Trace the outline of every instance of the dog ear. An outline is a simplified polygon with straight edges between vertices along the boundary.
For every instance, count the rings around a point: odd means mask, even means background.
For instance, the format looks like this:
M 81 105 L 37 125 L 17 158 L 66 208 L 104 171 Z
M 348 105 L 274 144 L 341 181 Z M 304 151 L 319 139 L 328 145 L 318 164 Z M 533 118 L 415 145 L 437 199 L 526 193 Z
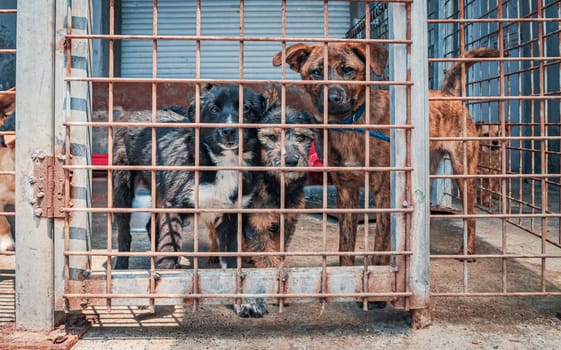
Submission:
M 202 94 L 204 94 L 208 92 L 214 88 L 214 85 L 211 83 L 207 83 L 202 86 Z
M 286 63 L 289 64 L 290 68 L 296 72 L 300 72 L 303 65 L 307 60 L 310 54 L 312 47 L 308 45 L 302 43 L 298 43 L 291 46 L 286 49 Z M 283 63 L 282 60 L 282 52 L 279 52 L 273 56 L 273 66 L 279 66 Z
M 372 70 L 375 74 L 379 76 L 383 75 L 385 68 L 387 64 L 388 56 L 388 52 L 382 45 L 375 43 L 370 43 L 370 65 Z M 366 45 L 363 43 L 357 43 L 355 44 L 350 44 L 354 52 L 364 61 L 366 61 Z
M 262 95 L 265 98 L 266 102 L 266 106 L 263 111 L 268 111 L 279 104 L 280 102 L 279 92 L 278 87 L 272 85 L 268 85 Z

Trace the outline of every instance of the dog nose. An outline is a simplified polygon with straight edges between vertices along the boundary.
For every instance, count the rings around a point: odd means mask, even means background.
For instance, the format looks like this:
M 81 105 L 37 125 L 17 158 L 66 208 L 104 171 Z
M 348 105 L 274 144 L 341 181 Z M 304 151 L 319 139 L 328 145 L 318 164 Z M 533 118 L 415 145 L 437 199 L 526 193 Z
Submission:
M 220 130 L 223 138 L 227 140 L 233 141 L 234 140 L 236 135 L 237 129 L 233 128 L 224 128 Z
M 499 144 L 499 142 L 497 140 L 493 140 L 492 143 L 493 146 L 498 146 Z
M 341 103 L 343 98 L 339 91 L 333 90 L 329 90 L 328 93 L 328 101 L 331 103 Z
M 299 157 L 295 155 L 289 155 L 285 157 L 285 162 L 286 166 L 288 166 L 292 167 L 298 165 L 298 163 Z

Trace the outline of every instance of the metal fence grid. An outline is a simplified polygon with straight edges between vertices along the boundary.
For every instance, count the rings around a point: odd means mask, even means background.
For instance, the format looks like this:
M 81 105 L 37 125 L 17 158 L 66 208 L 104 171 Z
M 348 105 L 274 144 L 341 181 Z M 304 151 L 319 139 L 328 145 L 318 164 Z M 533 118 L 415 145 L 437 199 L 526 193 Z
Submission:
M 557 258 L 560 252 L 554 249 L 559 246 L 559 114 L 559 1 L 523 3 L 518 1 L 508 1 L 501 4 L 470 1 L 429 1 L 427 5 L 428 23 L 429 81 L 431 89 L 439 89 L 447 67 L 464 52 L 475 47 L 496 47 L 503 53 L 500 60 L 484 61 L 467 73 L 466 85 L 467 91 L 461 98 L 469 108 L 471 116 L 479 125 L 481 154 L 479 169 L 479 199 L 478 230 L 486 240 L 500 247 L 499 251 L 477 254 L 479 260 L 491 265 L 498 281 L 482 287 L 476 276 L 482 274 L 478 265 L 465 263 L 461 270 L 446 271 L 450 280 L 460 280 L 444 288 L 437 283 L 432 286 L 432 296 L 549 295 L 559 293 Z M 432 204 L 438 208 L 431 217 L 436 223 L 469 217 L 465 210 L 461 215 L 457 212 L 461 206 L 456 192 L 451 192 L 449 169 L 432 176 L 435 193 Z M 385 28 L 388 16 L 383 3 L 377 5 L 372 11 L 371 27 L 386 38 Z M 540 266 L 531 270 L 538 274 L 533 288 L 522 288 L 514 282 L 529 271 L 520 269 L 518 262 Z M 442 259 L 458 259 L 457 255 L 434 251 L 431 257 L 434 265 Z M 364 36 L 364 21 L 360 21 L 347 34 L 352 37 Z M 437 224 L 433 226 L 433 234 L 440 230 L 441 225 Z M 538 237 L 535 242 L 521 231 Z M 496 227 L 501 227 L 501 235 L 496 234 Z M 462 174 L 454 174 L 453 178 L 462 178 Z M 442 206 L 450 209 L 441 214 Z M 524 245 L 523 250 L 514 245 Z M 435 235 L 439 239 L 451 239 Z
M 461 281 L 452 287 L 432 289 L 431 296 L 496 296 L 559 295 L 558 267 L 560 254 L 559 212 L 559 67 L 560 63 L 559 42 L 560 1 L 519 2 L 515 0 L 497 3 L 482 3 L 474 1 L 460 1 L 438 10 L 436 3 L 429 19 L 429 32 L 446 34 L 431 36 L 433 49 L 429 61 L 436 76 L 442 75 L 442 63 L 473 47 L 492 47 L 501 50 L 501 59 L 471 69 L 464 84 L 467 89 L 460 99 L 466 103 L 474 120 L 480 124 L 481 131 L 492 129 L 490 133 L 480 132 L 479 202 L 481 211 L 477 214 L 478 228 L 487 242 L 496 241 L 497 250 L 476 253 L 477 264 L 464 263 L 463 269 L 453 271 Z M 486 286 L 476 286 L 475 281 L 479 279 L 476 265 L 480 263 L 491 265 L 496 278 Z M 431 221 L 469 217 L 464 211 L 458 214 L 432 214 Z M 525 274 L 535 276 L 533 286 L 523 288 L 517 283 Z M 458 256 L 439 252 L 431 255 L 433 263 Z M 435 175 L 432 179 L 444 178 L 450 175 Z
M 425 278 L 416 278 L 415 274 L 426 272 L 426 263 L 412 269 L 408 265 L 424 261 L 422 251 L 415 241 L 421 242 L 427 233 L 420 216 L 415 219 L 411 216 L 423 206 L 407 205 L 419 201 L 409 189 L 422 182 L 412 176 L 411 171 L 418 158 L 404 151 L 385 167 L 370 165 L 372 146 L 359 134 L 367 154 L 358 164 L 343 167 L 330 164 L 329 155 L 324 159 L 327 165 L 319 169 L 322 173 L 321 208 L 292 209 L 283 207 L 262 209 L 246 208 L 171 208 L 159 208 L 153 199 L 150 208 L 113 208 L 113 172 L 120 170 L 150 171 L 151 175 L 150 193 L 156 193 L 158 171 L 193 171 L 197 180 L 202 171 L 236 171 L 240 181 L 243 172 L 272 170 L 263 165 L 251 167 L 236 165 L 204 167 L 196 150 L 193 165 L 168 167 L 156 163 L 157 149 L 152 145 L 151 164 L 133 166 L 76 164 L 72 158 L 73 132 L 95 128 L 105 130 L 109 161 L 114 157 L 113 139 L 118 128 L 143 127 L 150 129 L 154 146 L 157 130 L 171 126 L 157 121 L 159 86 L 188 84 L 194 89 L 195 123 L 180 123 L 173 126 L 195 128 L 195 145 L 202 129 L 212 127 L 227 127 L 233 124 L 200 124 L 201 97 L 204 83 L 233 84 L 257 89 L 267 84 L 278 84 L 280 93 L 282 122 L 274 126 L 283 130 L 281 140 L 292 127 L 284 122 L 289 87 L 298 87 L 311 82 L 286 78 L 288 67 L 282 64 L 281 79 L 244 79 L 244 46 L 251 42 L 276 42 L 284 60 L 288 47 L 295 42 L 334 43 L 384 44 L 390 47 L 390 56 L 404 58 L 417 50 L 412 44 L 411 21 L 396 21 L 393 39 L 355 40 L 329 36 L 329 2 L 323 1 L 322 11 L 317 13 L 324 21 L 324 37 L 287 36 L 286 1 L 282 1 L 282 11 L 276 15 L 282 17 L 281 36 L 245 36 L 244 1 L 239 2 L 239 32 L 226 36 L 206 36 L 201 34 L 201 22 L 204 18 L 204 1 L 193 2 L 196 7 L 196 34 L 187 36 L 159 35 L 159 2 L 154 0 L 152 8 L 152 34 L 141 35 L 119 34 L 116 29 L 116 1 L 109 2 L 109 32 L 104 34 L 77 32 L 69 27 L 65 36 L 66 88 L 65 150 L 66 198 L 72 198 L 74 179 L 81 173 L 93 171 L 107 175 L 106 195 L 97 204 L 95 189 L 93 206 L 80 206 L 74 201 L 65 203 L 64 267 L 65 275 L 64 310 L 100 305 L 110 307 L 119 305 L 191 304 L 195 311 L 201 303 L 233 303 L 239 306 L 247 298 L 262 298 L 277 303 L 281 311 L 285 301 L 320 301 L 324 306 L 327 301 L 362 301 L 365 309 L 369 301 L 384 300 L 393 302 L 396 307 L 410 309 L 426 308 L 428 301 L 422 293 L 415 294 L 415 289 L 426 290 Z M 315 242 L 308 247 L 302 247 L 293 242 L 289 251 L 282 243 L 278 252 L 242 252 L 242 215 L 251 213 L 278 213 L 281 218 L 290 214 L 315 215 L 318 232 Z M 365 204 L 373 194 L 369 186 L 372 173 L 381 172 L 392 173 L 394 188 L 391 206 L 379 208 L 338 208 L 328 204 L 328 174 L 334 171 L 363 173 Z M 392 105 L 398 105 L 399 117 L 392 116 L 392 125 L 365 124 L 360 126 L 391 133 L 394 147 L 411 143 L 423 138 L 412 133 L 411 104 L 421 102 L 420 106 L 426 105 L 422 98 L 423 87 L 412 95 L 412 81 L 422 76 L 407 74 L 402 70 L 396 73 L 393 81 L 371 81 L 369 75 L 362 81 L 351 83 L 363 85 L 367 92 L 380 86 L 394 90 Z M 214 41 L 239 43 L 239 79 L 201 79 L 201 44 Z M 237 251 L 213 253 L 204 250 L 206 233 L 199 226 L 201 214 L 217 212 L 238 214 Z M 150 40 L 152 44 L 152 72 L 150 78 L 122 78 L 115 72 L 116 48 L 122 40 Z M 169 40 L 179 43 L 194 42 L 196 50 L 195 78 L 159 78 L 157 64 L 160 44 Z M 149 120 L 144 122 L 123 122 L 113 115 L 116 86 L 123 83 L 151 86 L 151 100 L 148 106 Z M 149 235 L 141 238 L 147 243 L 141 251 L 117 252 L 113 218 L 116 213 L 138 213 L 151 212 Z M 107 92 L 107 119 L 102 121 L 75 120 L 72 105 L 74 85 L 80 83 L 105 85 Z M 165 213 L 191 213 L 195 219 L 182 231 L 189 249 L 178 252 L 159 252 L 156 247 L 156 221 Z M 75 47 L 88 47 L 93 40 L 106 41 L 108 46 L 108 76 L 74 76 Z M 365 221 L 358 230 L 356 251 L 340 252 L 332 243 L 337 241 L 336 226 L 330 223 L 329 216 L 346 213 L 356 215 Z M 392 251 L 372 250 L 373 225 L 369 215 L 386 214 L 392 217 Z M 95 230 L 82 246 L 72 246 L 72 231 L 74 216 L 80 213 L 91 215 Z M 243 264 L 245 257 L 272 256 L 279 256 L 281 263 L 272 269 L 252 269 Z M 213 255 L 236 257 L 236 267 L 232 269 L 208 268 L 202 261 Z M 179 257 L 188 267 L 179 271 L 156 269 L 157 259 L 162 256 Z M 143 263 L 134 270 L 116 270 L 113 266 L 115 257 L 142 257 Z M 397 18 L 411 18 L 412 5 L 408 2 L 397 1 L 390 4 Z M 322 123 L 325 149 L 328 145 L 331 129 L 354 126 Z M 337 267 L 336 257 L 357 257 L 358 266 Z M 390 256 L 392 263 L 386 266 L 372 265 L 370 259 L 375 256 Z M 270 128 L 271 124 L 239 124 L 232 125 L 240 130 L 252 128 Z M 273 168 L 279 172 L 282 184 L 290 167 L 283 165 Z M 413 236 L 411 229 L 415 220 L 419 221 L 420 234 Z M 370 14 L 371 2 L 363 2 L 365 13 Z M 320 79 L 317 84 L 321 84 L 327 97 L 327 83 Z M 365 115 L 370 115 L 371 104 L 367 100 Z M 300 169 L 317 172 L 318 168 L 307 166 Z M 201 195 L 199 188 L 194 186 L 194 198 Z M 316 112 L 319 118 L 328 119 L 327 109 L 322 115 Z M 71 259 L 85 258 L 76 266 Z M 285 233 L 281 219 L 281 243 Z M 367 62 L 374 59 L 368 52 L 365 58 Z M 279 197 L 286 198 L 283 185 Z M 106 223 L 95 227 L 99 219 Z M 424 130 L 420 123 L 416 130 Z M 371 36 L 367 28 L 366 37 Z

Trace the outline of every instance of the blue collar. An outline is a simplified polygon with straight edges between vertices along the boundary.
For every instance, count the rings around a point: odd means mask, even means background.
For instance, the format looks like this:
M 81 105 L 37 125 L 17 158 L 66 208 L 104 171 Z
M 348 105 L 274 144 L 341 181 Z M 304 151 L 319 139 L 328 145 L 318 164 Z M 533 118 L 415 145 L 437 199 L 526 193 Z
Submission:
M 365 104 L 362 104 L 356 111 L 344 120 L 343 119 L 342 124 L 352 125 L 356 123 L 360 119 L 364 113 L 365 109 Z M 368 131 L 370 137 L 374 137 L 386 142 L 390 142 L 390 138 L 382 132 L 374 131 Z M 367 131 L 363 128 L 331 128 L 330 131 L 338 132 L 343 131 L 350 131 L 360 133 L 364 133 Z
M 342 124 L 346 124 L 348 125 L 355 124 L 361 117 L 364 113 L 365 109 L 365 104 L 363 103 L 355 112 L 344 120 L 343 119 Z

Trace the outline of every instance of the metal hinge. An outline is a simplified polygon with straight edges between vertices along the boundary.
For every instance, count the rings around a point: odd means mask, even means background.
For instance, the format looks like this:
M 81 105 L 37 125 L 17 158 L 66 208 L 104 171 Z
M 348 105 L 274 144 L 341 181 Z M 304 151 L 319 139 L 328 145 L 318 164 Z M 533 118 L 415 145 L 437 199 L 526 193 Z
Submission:
M 63 210 L 65 201 L 64 194 L 64 188 L 65 178 L 63 166 L 64 162 L 64 158 L 42 155 L 33 156 L 34 162 L 34 175 L 30 182 L 34 185 L 34 199 L 33 203 L 35 216 L 46 218 L 64 218 L 65 214 Z

